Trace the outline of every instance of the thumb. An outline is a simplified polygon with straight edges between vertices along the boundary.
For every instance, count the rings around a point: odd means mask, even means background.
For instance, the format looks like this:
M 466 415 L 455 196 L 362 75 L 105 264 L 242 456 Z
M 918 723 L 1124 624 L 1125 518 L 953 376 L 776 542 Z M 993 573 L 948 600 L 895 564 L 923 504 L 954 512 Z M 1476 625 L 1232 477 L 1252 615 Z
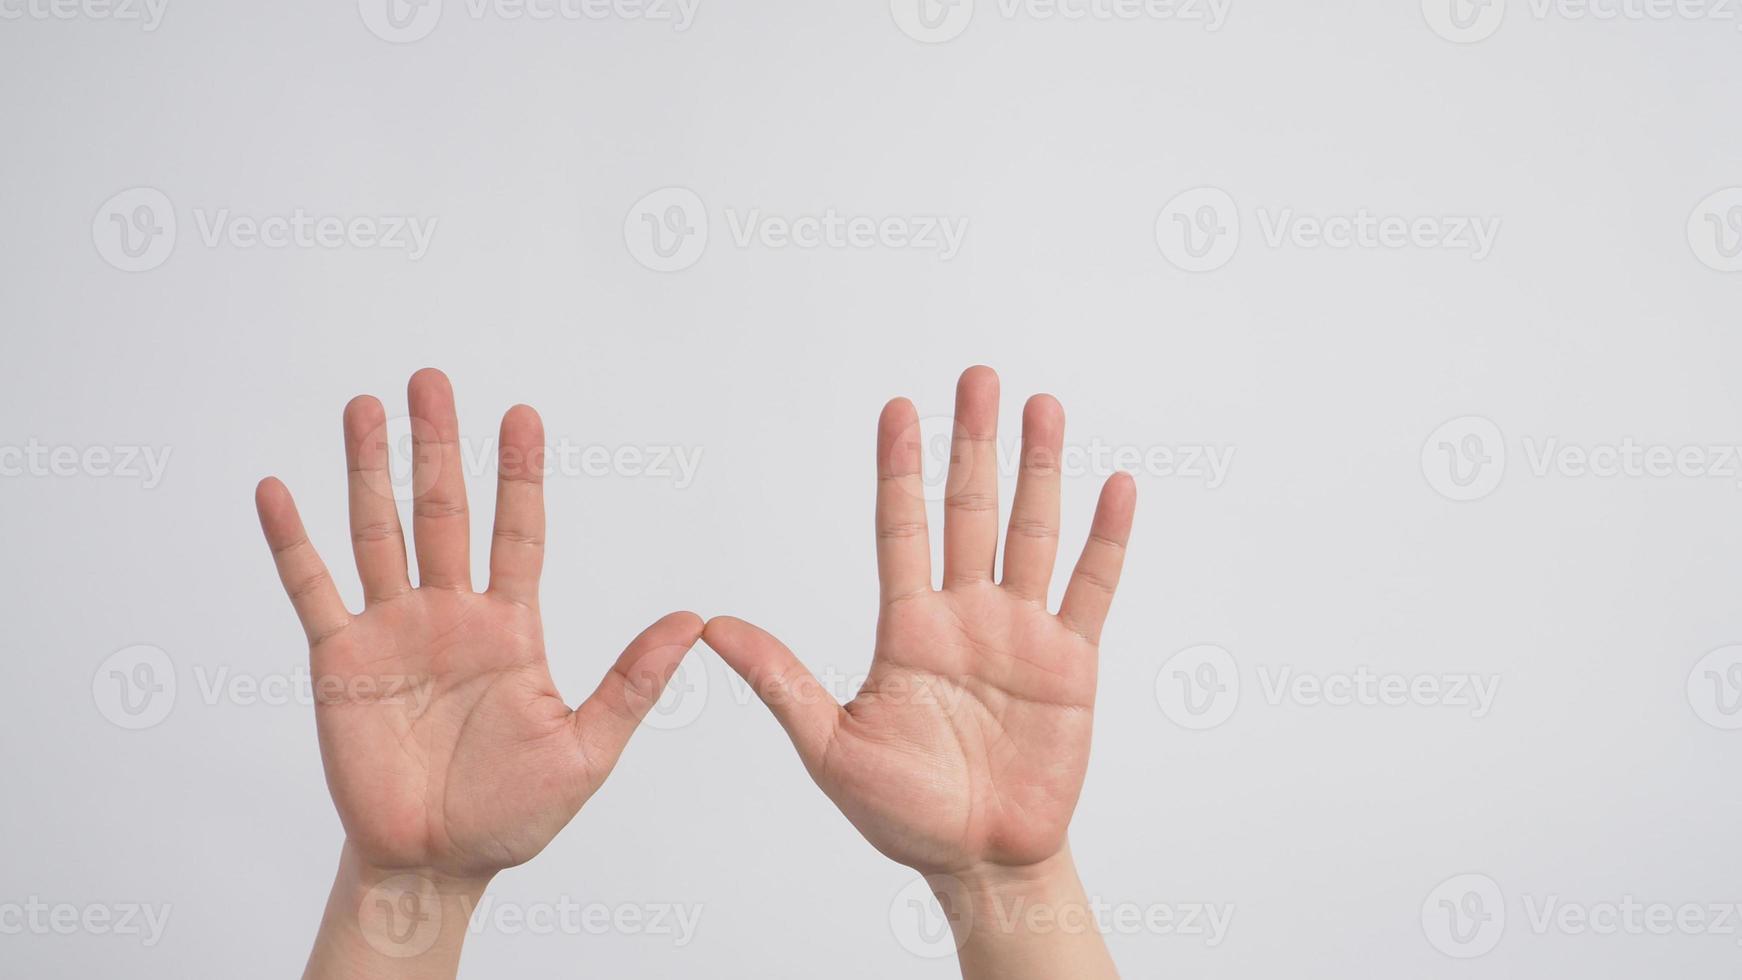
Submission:
M 642 720 L 656 704 L 682 660 L 700 636 L 703 622 L 694 612 L 677 612 L 667 615 L 639 634 L 627 647 L 593 693 L 575 711 L 570 720 L 601 767 L 600 779 L 613 767 Z
M 767 632 L 747 622 L 730 617 L 715 617 L 707 622 L 701 639 L 747 682 L 787 732 L 807 768 L 816 771 L 840 721 L 842 709 L 836 700 L 784 644 Z

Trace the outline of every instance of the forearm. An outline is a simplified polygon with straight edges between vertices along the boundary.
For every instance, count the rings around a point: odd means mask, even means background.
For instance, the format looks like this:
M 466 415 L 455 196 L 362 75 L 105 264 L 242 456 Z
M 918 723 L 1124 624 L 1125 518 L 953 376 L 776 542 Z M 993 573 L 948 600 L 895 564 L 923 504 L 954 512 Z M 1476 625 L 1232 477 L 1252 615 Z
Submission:
M 1116 980 L 1117 974 L 1067 847 L 1055 858 L 1028 868 L 973 871 L 946 880 L 935 889 L 955 931 L 963 980 Z
M 456 976 L 470 914 L 486 888 L 488 880 L 460 880 L 408 871 L 384 871 L 367 867 L 347 843 L 304 976 L 305 980 L 450 980 Z

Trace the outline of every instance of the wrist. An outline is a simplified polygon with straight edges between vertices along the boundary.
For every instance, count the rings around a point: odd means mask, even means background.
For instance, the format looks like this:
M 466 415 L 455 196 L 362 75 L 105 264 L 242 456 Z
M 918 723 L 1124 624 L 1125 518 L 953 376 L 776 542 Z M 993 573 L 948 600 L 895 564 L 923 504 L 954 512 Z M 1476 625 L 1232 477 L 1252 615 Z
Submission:
M 1070 850 L 1067 845 L 1051 856 L 1029 864 L 1017 865 L 978 863 L 945 876 L 959 882 L 966 896 L 978 900 L 1021 896 L 1052 891 L 1064 883 L 1076 884 L 1077 873 Z
M 980 863 L 951 873 L 928 875 L 927 879 L 960 944 L 972 937 L 978 941 L 994 940 L 998 937 L 1063 929 L 1078 930 L 1094 922 L 1068 846 L 1049 858 L 1023 865 Z
M 366 891 L 396 879 L 416 879 L 420 889 L 435 897 L 476 899 L 482 896 L 498 871 L 494 870 L 461 874 L 425 866 L 394 866 L 369 860 L 354 843 L 347 839 L 342 848 L 338 874 L 339 882 L 353 887 L 360 886 Z
M 964 977 L 999 977 L 1005 980 L 1050 980 L 1065 976 L 1082 979 L 1118 977 L 1108 955 L 1093 906 L 1086 895 L 1067 846 L 1048 859 L 1025 865 L 977 865 L 949 874 L 927 876 L 953 932 Z
M 369 862 L 348 840 L 344 848 L 307 976 L 326 978 L 398 978 L 453 977 L 472 913 L 483 896 L 492 876 L 457 876 L 429 868 L 385 867 Z

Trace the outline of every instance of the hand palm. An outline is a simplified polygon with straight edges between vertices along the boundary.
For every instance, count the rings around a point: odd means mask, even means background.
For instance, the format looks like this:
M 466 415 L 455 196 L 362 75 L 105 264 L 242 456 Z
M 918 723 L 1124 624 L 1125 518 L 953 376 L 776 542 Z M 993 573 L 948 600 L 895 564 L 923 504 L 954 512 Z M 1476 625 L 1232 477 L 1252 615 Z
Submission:
M 949 866 L 971 856 L 1004 864 L 1030 864 L 1056 852 L 1080 790 L 1089 748 L 1095 680 L 1094 649 L 1042 609 L 989 586 L 968 591 L 931 593 L 899 604 L 887 612 L 873 669 L 819 767 L 819 782 L 875 844 L 887 853 L 916 855 L 926 867 Z
M 878 537 L 884 601 L 871 673 L 856 698 L 841 709 L 774 637 L 741 621 L 723 618 L 709 622 L 704 638 L 763 695 L 788 730 L 813 777 L 874 846 L 896 860 L 926 872 L 951 871 L 978 864 L 1029 865 L 1060 851 L 1087 764 L 1096 680 L 1096 641 L 1117 579 L 1134 501 L 1129 480 L 1115 477 L 1104 491 L 1090 540 L 1057 617 L 1046 610 L 1046 593 L 1056 549 L 1062 414 L 1053 399 L 1037 396 L 1025 411 L 1023 460 L 1001 585 L 991 580 L 998 538 L 995 459 L 996 377 L 987 369 L 971 369 L 958 388 L 957 431 L 946 498 L 944 589 L 932 590 L 914 411 L 906 401 L 891 402 L 880 423 Z
M 341 677 L 404 677 L 408 681 L 386 701 L 321 702 L 317 720 L 330 787 L 353 841 L 396 866 L 441 866 L 476 861 L 500 867 L 521 863 L 537 852 L 602 779 L 576 741 L 569 709 L 556 692 L 546 667 L 535 616 L 491 597 L 420 590 L 368 611 L 314 652 Z M 574 797 L 573 806 L 555 804 L 553 798 Z M 368 673 L 348 674 L 344 664 Z
M 475 876 L 524 862 L 540 851 L 602 783 L 636 725 L 699 632 L 699 619 L 687 612 L 667 616 L 633 642 L 597 692 L 575 711 L 560 698 L 548 672 L 537 605 L 537 582 L 542 558 L 541 427 L 530 409 L 516 408 L 505 418 L 491 589 L 482 595 L 470 589 L 464 493 L 451 391 L 438 372 L 421 372 L 410 385 L 417 453 L 415 524 L 421 587 L 410 587 L 395 505 L 385 479 L 384 412 L 374 399 L 356 399 L 345 413 L 354 541 L 368 603 L 360 616 L 345 611 L 281 484 L 265 480 L 257 494 L 263 523 L 286 585 L 310 636 L 318 729 L 329 785 L 351 844 L 376 867 L 430 869 L 457 876 Z

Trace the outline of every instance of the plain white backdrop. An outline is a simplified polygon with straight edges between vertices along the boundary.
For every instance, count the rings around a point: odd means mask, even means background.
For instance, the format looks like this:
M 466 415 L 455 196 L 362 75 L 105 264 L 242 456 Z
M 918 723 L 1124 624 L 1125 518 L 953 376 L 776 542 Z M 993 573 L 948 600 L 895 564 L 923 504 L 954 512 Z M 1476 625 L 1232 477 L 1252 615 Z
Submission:
M 551 478 L 545 626 L 558 687 L 577 703 L 636 631 L 673 608 L 741 615 L 775 630 L 819 673 L 866 669 L 876 608 L 871 513 L 875 414 L 897 393 L 944 417 L 958 370 L 981 361 L 1001 370 L 1007 440 L 1030 392 L 1056 393 L 1086 464 L 1065 486 L 1065 552 L 1079 547 L 1100 481 L 1119 462 L 1139 479 L 1137 531 L 1103 647 L 1095 755 L 1072 835 L 1089 893 L 1107 905 L 1112 951 L 1127 977 L 1733 977 L 1742 956 L 1739 762 L 1742 593 L 1741 277 L 1742 133 L 1735 125 L 1740 15 L 1719 4 L 1108 3 L 918 6 L 897 2 L 547 6 L 456 0 L 426 6 L 0 1 L 0 525 L 7 631 L 0 671 L 0 972 L 19 977 L 282 977 L 301 969 L 341 846 L 307 707 L 279 689 L 307 660 L 252 514 L 255 480 L 281 475 L 352 604 L 339 417 L 349 396 L 372 391 L 398 415 L 410 372 L 434 364 L 454 378 L 464 433 L 486 447 L 508 405 L 533 403 L 576 467 Z M 698 646 L 661 725 L 641 731 L 606 787 L 539 859 L 496 880 L 493 901 L 511 909 L 701 910 L 693 936 L 635 926 L 538 931 L 484 915 L 464 972 L 498 977 L 952 977 L 951 960 L 927 958 L 906 872 L 874 853 L 812 785 L 774 721 Z M 494 476 L 486 466 L 471 475 L 480 582 Z M 169 915 L 159 935 L 116 928 L 145 906 Z M 661 474 L 652 455 L 682 450 L 694 472 Z M 1211 450 L 1228 463 L 1217 480 L 1187 464 Z M 1185 916 L 1230 913 L 1222 934 Z

